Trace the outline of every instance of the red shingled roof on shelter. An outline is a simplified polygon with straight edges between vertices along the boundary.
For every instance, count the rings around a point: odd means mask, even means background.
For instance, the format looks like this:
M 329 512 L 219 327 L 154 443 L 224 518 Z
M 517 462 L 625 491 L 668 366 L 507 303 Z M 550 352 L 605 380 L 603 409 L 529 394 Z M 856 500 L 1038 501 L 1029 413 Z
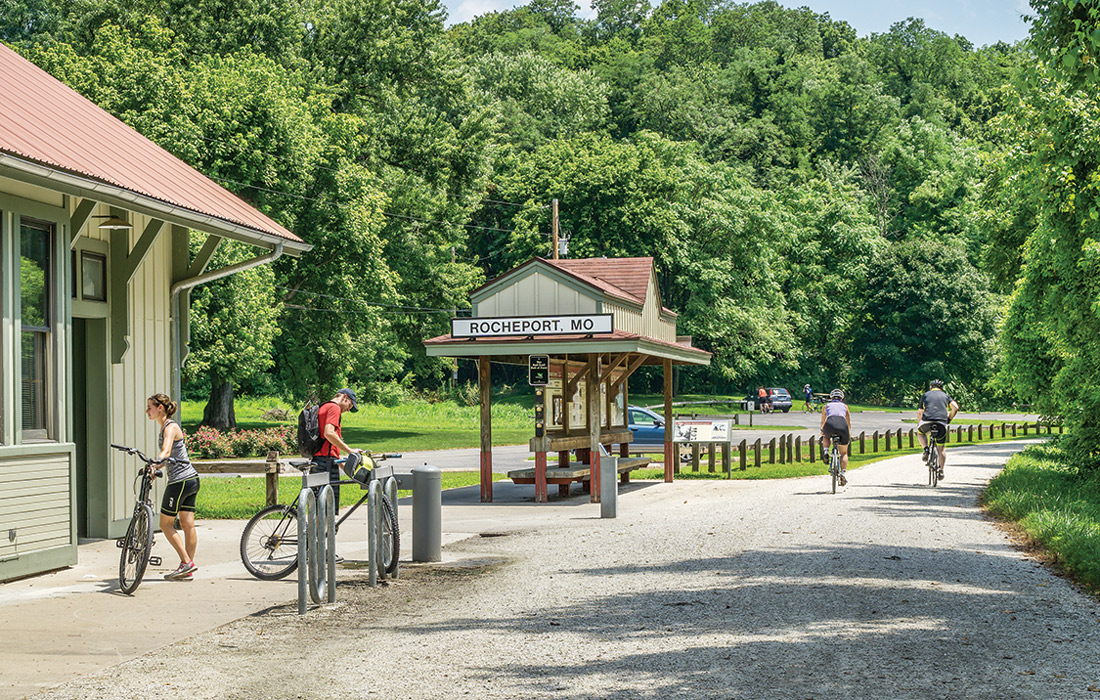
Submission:
M 653 265 L 653 257 L 638 257 L 636 258 L 601 258 L 544 260 L 549 264 L 580 277 L 584 278 L 596 287 L 615 295 L 626 295 L 642 305 L 645 301 Z
M 295 242 L 302 242 L 297 236 L 19 55 L 0 42 L 0 94 L 5 96 L 0 102 L 0 152 L 114 186 L 191 211 Z

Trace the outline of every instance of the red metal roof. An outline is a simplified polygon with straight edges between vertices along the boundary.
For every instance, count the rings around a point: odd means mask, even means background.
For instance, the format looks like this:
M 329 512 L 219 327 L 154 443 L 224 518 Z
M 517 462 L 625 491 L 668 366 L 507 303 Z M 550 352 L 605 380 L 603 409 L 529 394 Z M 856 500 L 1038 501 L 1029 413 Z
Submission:
M 648 289 L 653 265 L 653 257 L 629 258 L 546 259 L 545 262 L 581 278 L 600 289 L 617 296 L 626 296 L 633 299 L 639 304 L 644 304 Z
M 0 42 L 0 94 L 5 96 L 0 102 L 0 152 L 111 185 L 185 209 L 295 242 L 302 242 L 294 234 L 19 55 Z

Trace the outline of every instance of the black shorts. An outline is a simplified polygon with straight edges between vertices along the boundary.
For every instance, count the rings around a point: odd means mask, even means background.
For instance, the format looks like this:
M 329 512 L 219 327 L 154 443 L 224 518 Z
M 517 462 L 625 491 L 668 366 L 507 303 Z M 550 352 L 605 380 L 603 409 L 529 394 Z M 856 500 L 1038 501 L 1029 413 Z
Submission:
M 844 416 L 831 416 L 826 419 L 822 432 L 826 436 L 835 441 L 840 445 L 846 445 L 850 444 L 850 433 L 847 421 Z
M 938 441 L 942 441 L 945 439 L 948 429 L 947 423 L 942 421 L 934 421 L 924 420 L 918 425 L 917 432 L 926 433 L 931 432 L 933 437 Z
M 195 512 L 196 506 L 196 497 L 200 487 L 199 477 L 192 478 L 169 483 L 166 488 L 162 500 L 161 513 L 165 515 L 176 516 L 180 511 Z

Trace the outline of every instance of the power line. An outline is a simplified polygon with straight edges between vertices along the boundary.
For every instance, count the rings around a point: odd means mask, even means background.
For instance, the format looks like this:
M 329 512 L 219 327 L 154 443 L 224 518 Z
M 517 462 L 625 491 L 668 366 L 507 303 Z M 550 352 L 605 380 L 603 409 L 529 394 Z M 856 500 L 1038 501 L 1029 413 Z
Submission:
M 273 285 L 274 288 L 278 289 L 336 300 L 364 304 L 384 308 L 390 308 L 398 310 L 415 311 L 439 313 L 443 312 L 447 313 L 451 313 L 453 309 L 446 309 L 431 307 L 423 307 L 410 305 L 392 304 L 338 296 L 302 289 L 298 289 L 281 285 Z M 357 313 L 367 313 L 365 310 Z M 289 307 L 292 305 L 283 305 Z

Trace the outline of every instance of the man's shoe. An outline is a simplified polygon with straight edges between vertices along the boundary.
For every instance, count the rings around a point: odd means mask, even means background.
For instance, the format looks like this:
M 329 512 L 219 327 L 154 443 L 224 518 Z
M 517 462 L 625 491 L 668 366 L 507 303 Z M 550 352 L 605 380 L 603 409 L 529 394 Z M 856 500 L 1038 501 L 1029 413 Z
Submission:
M 927 460 L 929 455 L 929 447 L 925 446 L 922 453 L 924 461 L 925 460 Z
M 944 478 L 944 470 L 945 469 L 941 468 L 937 470 L 937 479 L 939 480 L 943 480 Z
M 839 473 L 839 482 L 840 486 L 846 486 L 847 482 L 846 476 L 844 472 Z

